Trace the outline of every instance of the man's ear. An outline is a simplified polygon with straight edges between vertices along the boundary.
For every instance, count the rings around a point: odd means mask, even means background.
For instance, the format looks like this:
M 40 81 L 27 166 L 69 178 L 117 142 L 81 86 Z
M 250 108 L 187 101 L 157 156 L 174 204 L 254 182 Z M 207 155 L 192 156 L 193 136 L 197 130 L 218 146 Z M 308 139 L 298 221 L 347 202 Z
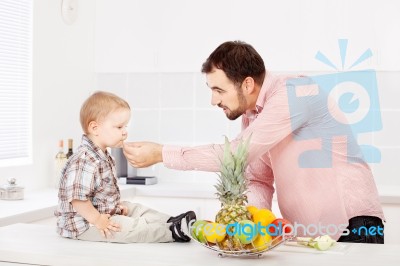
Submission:
M 242 84 L 243 92 L 244 94 L 248 95 L 252 94 L 255 90 L 255 83 L 253 78 L 251 77 L 246 77 L 243 82 Z
M 88 126 L 88 130 L 89 134 L 96 136 L 99 134 L 97 132 L 98 128 L 98 123 L 95 121 L 91 121 Z

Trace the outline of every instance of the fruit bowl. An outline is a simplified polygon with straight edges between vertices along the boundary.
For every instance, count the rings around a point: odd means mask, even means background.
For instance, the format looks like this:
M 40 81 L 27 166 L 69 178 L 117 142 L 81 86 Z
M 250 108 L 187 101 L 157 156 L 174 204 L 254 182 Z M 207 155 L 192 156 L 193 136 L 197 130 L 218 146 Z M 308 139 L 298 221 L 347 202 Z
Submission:
M 262 243 L 256 247 L 252 241 L 250 244 L 240 246 L 242 247 L 238 250 L 229 249 L 231 250 L 224 249 L 218 241 L 215 245 L 214 243 L 206 242 L 204 243 L 195 238 L 190 234 L 190 238 L 195 242 L 215 252 L 217 252 L 219 257 L 229 256 L 240 257 L 253 257 L 251 256 L 261 257 L 265 253 L 272 250 L 288 241 L 292 240 L 296 237 L 292 235 L 283 235 L 273 238 L 271 241 Z

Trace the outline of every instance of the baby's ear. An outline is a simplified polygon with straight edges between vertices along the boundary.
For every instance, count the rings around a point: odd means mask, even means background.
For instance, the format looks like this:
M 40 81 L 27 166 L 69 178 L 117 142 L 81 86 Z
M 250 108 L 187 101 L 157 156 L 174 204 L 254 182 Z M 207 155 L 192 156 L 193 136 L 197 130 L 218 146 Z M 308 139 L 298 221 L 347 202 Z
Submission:
M 88 130 L 89 134 L 97 136 L 98 135 L 97 133 L 98 125 L 96 121 L 91 121 L 88 126 Z

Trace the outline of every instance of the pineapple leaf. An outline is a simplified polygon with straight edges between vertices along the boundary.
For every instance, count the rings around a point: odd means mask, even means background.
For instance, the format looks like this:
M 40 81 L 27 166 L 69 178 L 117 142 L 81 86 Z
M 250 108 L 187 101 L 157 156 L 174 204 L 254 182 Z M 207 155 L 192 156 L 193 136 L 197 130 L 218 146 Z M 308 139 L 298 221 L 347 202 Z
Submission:
M 224 146 L 223 157 L 219 159 L 221 165 L 220 170 L 218 181 L 215 187 L 217 191 L 216 195 L 223 205 L 244 205 L 247 201 L 247 195 L 246 197 L 248 181 L 245 176 L 245 170 L 247 166 L 248 149 L 250 141 L 250 137 L 245 141 L 241 140 L 238 144 L 235 151 L 232 151 L 231 145 L 227 137 L 225 135 L 225 142 Z

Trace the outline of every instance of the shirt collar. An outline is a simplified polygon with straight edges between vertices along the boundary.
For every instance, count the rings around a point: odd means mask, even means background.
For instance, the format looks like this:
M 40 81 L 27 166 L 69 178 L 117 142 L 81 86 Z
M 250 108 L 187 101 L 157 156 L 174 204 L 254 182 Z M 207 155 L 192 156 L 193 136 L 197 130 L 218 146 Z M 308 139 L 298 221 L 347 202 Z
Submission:
M 273 85 L 275 78 L 271 73 L 267 72 L 266 73 L 262 87 L 261 87 L 259 95 L 256 102 L 256 109 L 259 108 L 263 108 L 265 104 L 267 96 L 269 96 L 269 94 Z
M 246 115 L 250 117 L 251 116 L 257 114 L 258 114 L 262 111 L 266 101 L 267 97 L 269 94 L 273 85 L 273 80 L 274 82 L 275 78 L 271 73 L 267 72 L 266 73 L 263 84 L 261 87 L 256 103 L 255 110 L 250 110 L 246 111 Z
M 84 134 L 82 137 L 82 145 L 85 146 L 94 152 L 99 159 L 101 159 L 108 160 L 110 156 L 109 152 L 106 150 L 105 152 L 99 147 L 90 140 L 88 136 Z

